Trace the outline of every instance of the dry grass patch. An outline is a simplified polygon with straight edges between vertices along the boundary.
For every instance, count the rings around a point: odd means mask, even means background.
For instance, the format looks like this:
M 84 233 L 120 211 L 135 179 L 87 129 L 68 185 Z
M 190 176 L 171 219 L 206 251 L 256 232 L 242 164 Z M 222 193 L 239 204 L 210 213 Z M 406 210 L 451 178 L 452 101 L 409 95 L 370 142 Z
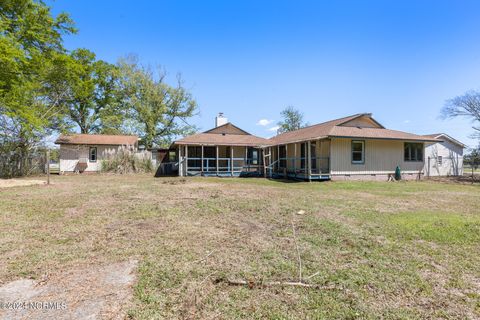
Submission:
M 479 186 L 427 182 L 384 183 L 368 182 L 291 183 L 261 179 L 155 178 L 145 175 L 54 176 L 52 187 L 39 186 L 10 188 L 0 192 L 0 254 L 7 259 L 0 260 L 0 281 L 4 283 L 23 278 L 41 279 L 44 274 L 74 269 L 79 265 L 106 265 L 138 258 L 138 279 L 129 316 L 138 319 L 165 318 L 375 318 L 474 318 L 480 316 L 479 304 L 480 250 L 478 243 L 480 212 Z M 321 290 L 285 287 L 249 288 L 229 285 L 216 279 L 242 279 L 256 283 L 278 281 L 299 281 L 299 252 L 304 281 L 321 286 L 332 286 L 340 290 Z M 294 240 L 292 222 L 297 233 Z

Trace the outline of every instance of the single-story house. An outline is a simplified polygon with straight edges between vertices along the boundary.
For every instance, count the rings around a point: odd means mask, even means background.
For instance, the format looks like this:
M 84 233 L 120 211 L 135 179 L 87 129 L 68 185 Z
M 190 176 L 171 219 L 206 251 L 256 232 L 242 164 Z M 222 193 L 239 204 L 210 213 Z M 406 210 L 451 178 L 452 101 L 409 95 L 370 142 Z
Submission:
M 437 139 L 442 141 L 427 144 L 425 148 L 425 164 L 424 171 L 426 176 L 454 176 L 463 175 L 463 151 L 466 146 L 463 143 L 444 133 L 425 135 L 427 137 Z
M 54 142 L 60 145 L 59 159 L 60 173 L 64 173 L 75 172 L 79 173 L 86 172 L 97 172 L 101 170 L 101 160 L 107 159 L 115 154 L 121 148 L 127 148 L 135 152 L 138 147 L 138 137 L 133 135 L 107 135 L 85 134 L 70 134 L 68 135 L 62 135 Z
M 255 175 L 270 177 L 282 177 L 306 180 L 348 180 L 352 179 L 371 180 L 386 180 L 395 173 L 397 166 L 401 169 L 403 179 L 421 179 L 425 174 L 425 146 L 442 142 L 444 137 L 424 136 L 385 128 L 368 113 L 363 113 L 325 122 L 282 134 L 266 139 L 252 135 L 227 121 L 222 114 L 217 117 L 216 128 L 175 141 L 172 145 L 177 154 L 178 172 L 179 176 L 198 175 L 232 176 Z

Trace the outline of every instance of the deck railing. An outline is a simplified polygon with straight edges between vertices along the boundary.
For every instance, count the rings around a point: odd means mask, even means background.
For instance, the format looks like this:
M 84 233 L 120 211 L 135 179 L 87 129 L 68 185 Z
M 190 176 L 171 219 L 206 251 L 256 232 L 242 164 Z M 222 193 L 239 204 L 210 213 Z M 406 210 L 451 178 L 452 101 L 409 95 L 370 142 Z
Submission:
M 308 157 L 281 157 L 276 160 L 266 167 L 267 175 L 271 177 L 275 174 L 279 174 L 281 176 L 309 178 L 312 177 L 329 174 L 330 172 L 330 157 L 311 157 L 310 160 L 311 169 L 309 169 Z
M 189 158 L 184 162 L 187 166 L 187 172 L 193 172 L 214 173 L 230 173 L 232 174 L 245 172 L 260 171 L 263 169 L 263 165 L 259 164 L 254 164 L 255 162 L 259 163 L 258 159 L 244 158 L 202 158 Z M 203 162 L 203 169 L 202 166 L 202 160 Z M 217 160 L 218 162 L 218 168 L 217 165 Z

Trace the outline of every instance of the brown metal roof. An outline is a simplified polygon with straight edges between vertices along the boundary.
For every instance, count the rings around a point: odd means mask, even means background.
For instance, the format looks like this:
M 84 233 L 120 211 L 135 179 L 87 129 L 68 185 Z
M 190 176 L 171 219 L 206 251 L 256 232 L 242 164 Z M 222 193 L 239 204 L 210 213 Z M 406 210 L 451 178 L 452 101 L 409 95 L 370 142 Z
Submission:
M 381 139 L 407 140 L 412 141 L 431 141 L 435 142 L 440 140 L 432 138 L 394 130 L 386 129 L 371 117 L 371 114 L 365 113 L 361 113 L 350 116 L 333 120 L 326 122 L 310 126 L 294 131 L 284 133 L 269 139 L 271 145 L 284 144 L 322 138 L 333 137 L 358 138 Z M 376 128 L 370 128 L 350 126 L 346 126 L 347 123 L 361 117 L 367 117 L 374 121 L 379 126 Z
M 443 134 L 439 133 L 437 134 L 431 134 L 423 135 L 424 137 L 433 138 L 435 139 L 436 138 L 441 135 Z
M 362 113 L 333 120 L 299 129 L 294 131 L 283 133 L 269 139 L 262 138 L 248 134 L 238 134 L 232 131 L 218 130 L 213 129 L 202 133 L 192 135 L 176 141 L 173 144 L 182 145 L 190 144 L 193 145 L 222 145 L 245 146 L 262 146 L 284 144 L 304 141 L 323 138 L 334 137 L 374 139 L 385 139 L 415 141 L 428 142 L 436 142 L 441 141 L 434 137 L 418 135 L 400 131 L 387 129 L 371 117 L 370 113 Z M 375 127 L 359 127 L 348 123 L 360 117 L 366 117 L 372 122 Z M 226 124 L 225 129 L 232 127 L 242 130 L 230 124 Z
M 204 133 L 198 133 L 200 134 L 195 134 L 176 141 L 174 144 L 180 145 L 184 145 L 188 144 L 193 145 L 219 145 L 242 146 L 259 146 L 268 145 L 269 141 L 266 139 L 258 137 L 253 135 L 237 134 L 226 134 Z
M 133 145 L 138 142 L 138 137 L 133 135 L 115 135 L 77 134 L 72 134 L 68 135 L 62 135 L 54 142 L 57 144 L 67 144 L 90 145 Z
M 330 131 L 328 137 L 344 137 L 359 138 L 382 139 L 404 140 L 413 141 L 439 141 L 436 139 L 422 136 L 405 132 L 394 130 L 378 128 L 366 128 L 350 127 L 334 126 Z
M 227 123 L 204 132 L 185 137 L 174 142 L 173 145 L 214 145 L 237 146 L 254 146 L 258 147 L 270 144 L 268 140 L 263 138 L 252 135 L 236 126 L 231 123 Z
M 442 139 L 442 137 L 447 139 L 456 144 L 461 146 L 465 148 L 466 146 L 465 144 L 456 139 L 452 137 L 447 134 L 443 133 L 438 133 L 434 134 L 423 135 L 424 137 L 433 138 L 439 140 L 440 142 L 444 141 Z

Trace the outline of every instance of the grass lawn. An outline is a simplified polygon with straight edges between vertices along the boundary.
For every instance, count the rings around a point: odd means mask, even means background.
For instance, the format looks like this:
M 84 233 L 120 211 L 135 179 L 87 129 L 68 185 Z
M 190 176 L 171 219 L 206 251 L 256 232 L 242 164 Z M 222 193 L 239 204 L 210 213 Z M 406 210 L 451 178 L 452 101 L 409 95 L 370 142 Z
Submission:
M 401 182 L 397 183 L 361 182 L 292 183 L 262 179 L 170 178 L 154 178 L 144 175 L 53 176 L 51 186 L 28 186 L 0 189 L 0 282 L 22 278 L 36 278 L 45 273 L 77 267 L 124 261 L 133 258 L 139 260 L 133 305 L 128 314 L 135 319 L 172 318 L 267 318 L 370 319 L 480 318 L 480 186 L 429 182 Z M 226 279 L 246 280 L 252 282 L 299 281 L 299 254 L 302 262 L 302 281 L 329 287 L 325 289 L 274 286 L 266 288 L 234 286 L 219 280 Z

